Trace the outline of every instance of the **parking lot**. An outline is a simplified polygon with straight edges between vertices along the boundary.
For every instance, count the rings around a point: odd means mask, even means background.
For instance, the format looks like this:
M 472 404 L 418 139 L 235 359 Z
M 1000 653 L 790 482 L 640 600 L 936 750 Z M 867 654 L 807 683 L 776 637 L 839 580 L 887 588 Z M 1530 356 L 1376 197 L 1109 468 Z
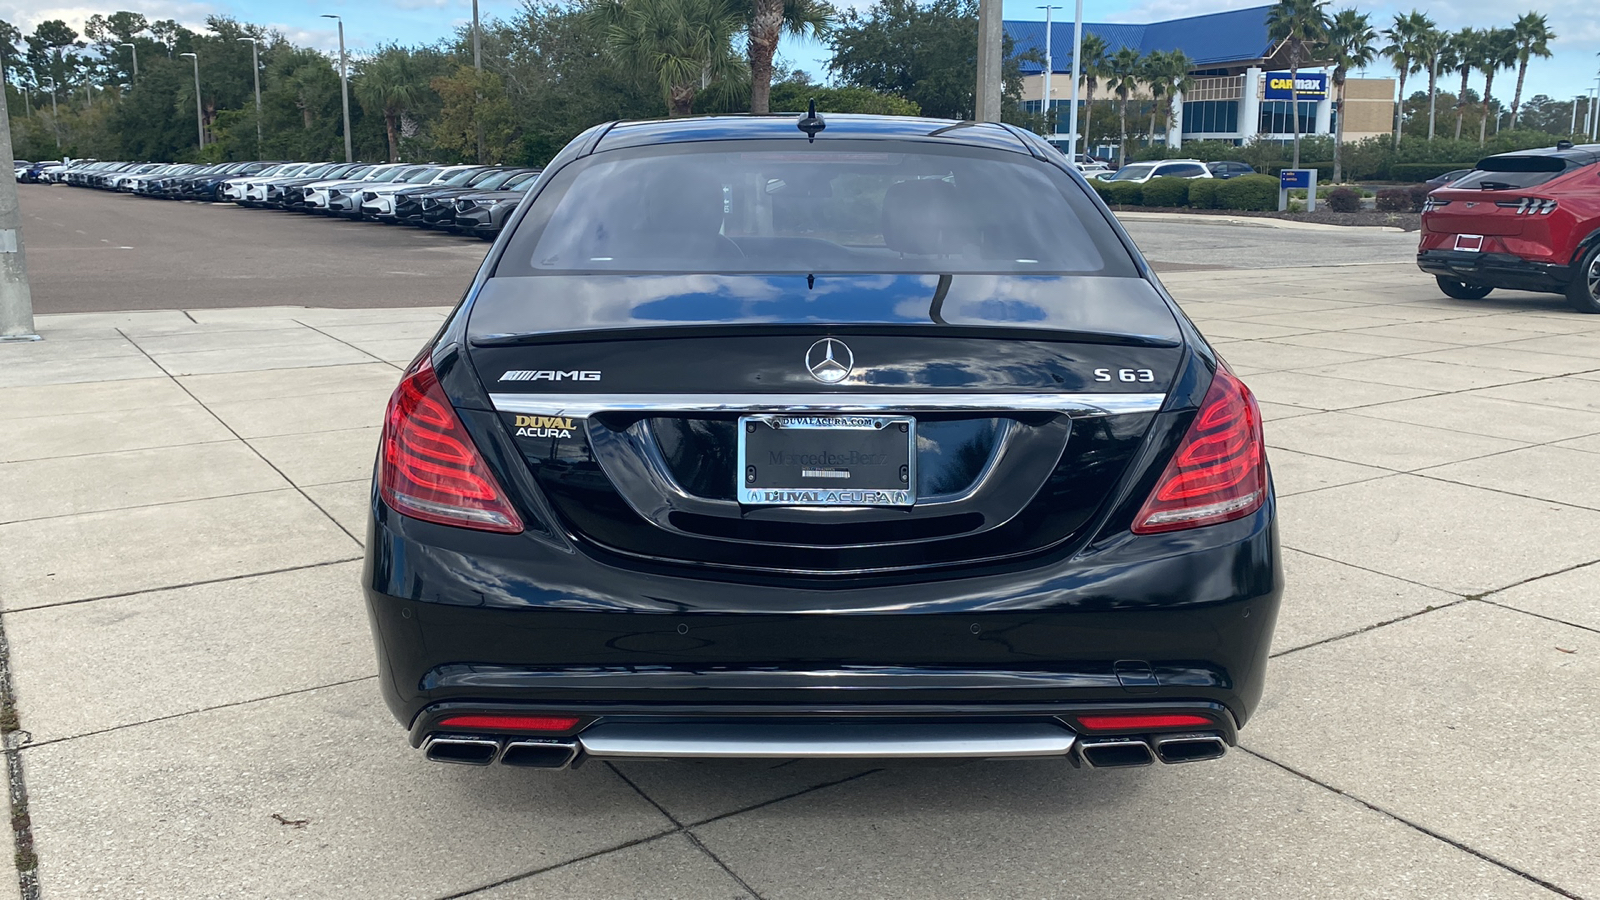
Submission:
M 371 463 L 384 402 L 400 372 L 462 291 L 486 244 L 410 230 L 27 185 L 20 200 L 43 343 L 0 345 L 0 603 L 17 724 L 6 739 L 25 794 L 39 896 L 50 898 L 918 898 L 1228 897 L 1600 898 L 1600 772 L 1590 758 L 1600 722 L 1600 317 L 1570 313 L 1560 297 L 1498 292 L 1476 303 L 1447 300 L 1411 262 L 1414 234 L 1129 217 L 1128 223 L 1188 312 L 1264 402 L 1288 579 L 1266 699 L 1235 750 L 1218 763 L 1080 771 L 1059 760 L 934 765 L 600 763 L 561 773 L 432 765 L 411 749 L 378 697 L 370 637 L 357 586 Z

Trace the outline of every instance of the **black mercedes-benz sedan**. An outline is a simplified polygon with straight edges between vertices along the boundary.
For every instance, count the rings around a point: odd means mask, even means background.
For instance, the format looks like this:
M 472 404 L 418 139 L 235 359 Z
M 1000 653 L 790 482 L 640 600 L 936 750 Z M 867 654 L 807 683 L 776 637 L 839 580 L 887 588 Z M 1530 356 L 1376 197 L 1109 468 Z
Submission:
M 599 125 L 568 144 L 511 214 L 462 302 L 404 374 L 387 410 L 374 478 L 364 583 L 387 705 L 430 760 L 557 769 L 596 758 L 990 758 L 1058 756 L 1097 767 L 1189 762 L 1222 756 L 1259 701 L 1282 587 L 1274 503 L 1257 402 L 1175 304 L 1109 211 L 1061 154 L 1037 137 L 1007 125 L 827 114 L 815 117 L 720 117 Z

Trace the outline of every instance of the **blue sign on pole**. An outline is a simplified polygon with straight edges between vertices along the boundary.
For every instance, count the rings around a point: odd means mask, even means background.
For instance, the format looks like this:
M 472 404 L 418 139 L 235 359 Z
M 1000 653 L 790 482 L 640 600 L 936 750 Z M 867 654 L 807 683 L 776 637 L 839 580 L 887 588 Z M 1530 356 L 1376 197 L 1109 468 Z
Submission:
M 1273 72 L 1267 74 L 1264 96 L 1268 100 L 1292 100 L 1291 91 L 1296 89 L 1300 100 L 1320 100 L 1328 97 L 1328 77 L 1325 73 L 1303 72 L 1292 78 L 1289 72 Z
M 1280 172 L 1280 190 L 1297 189 L 1309 189 L 1311 182 L 1311 176 L 1314 170 L 1298 169 L 1285 169 Z

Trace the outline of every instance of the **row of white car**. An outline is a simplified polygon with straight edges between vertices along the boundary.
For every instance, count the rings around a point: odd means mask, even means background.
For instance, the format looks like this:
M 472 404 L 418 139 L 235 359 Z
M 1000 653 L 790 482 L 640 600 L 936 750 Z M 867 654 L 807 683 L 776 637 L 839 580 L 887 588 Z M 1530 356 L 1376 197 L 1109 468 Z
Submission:
M 53 170 L 39 180 L 167 199 L 236 203 L 247 207 L 272 208 L 441 229 L 493 239 L 507 216 L 537 180 L 540 170 L 526 167 L 390 163 L 386 164 L 258 161 L 207 165 L 86 161 Z

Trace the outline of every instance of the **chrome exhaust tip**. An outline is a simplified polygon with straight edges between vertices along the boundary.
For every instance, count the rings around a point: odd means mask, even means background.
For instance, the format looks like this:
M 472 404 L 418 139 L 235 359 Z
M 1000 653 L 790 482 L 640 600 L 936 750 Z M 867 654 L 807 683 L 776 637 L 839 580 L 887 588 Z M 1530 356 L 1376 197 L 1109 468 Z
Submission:
M 488 766 L 494 761 L 500 750 L 498 741 L 489 738 L 451 735 L 430 735 L 424 742 L 422 749 L 426 758 L 432 761 L 453 764 L 479 766 Z
M 573 742 L 530 740 L 510 741 L 501 754 L 499 761 L 502 765 L 518 767 L 552 769 L 560 769 L 568 767 L 577 753 L 577 745 Z
M 1155 756 L 1149 744 L 1142 739 L 1128 738 L 1084 741 L 1080 745 L 1080 752 L 1085 762 L 1093 768 L 1107 768 L 1148 766 L 1154 764 Z
M 1220 736 L 1209 734 L 1183 734 L 1159 737 L 1155 741 L 1155 753 L 1163 764 L 1174 764 L 1217 759 L 1226 754 L 1227 746 Z

